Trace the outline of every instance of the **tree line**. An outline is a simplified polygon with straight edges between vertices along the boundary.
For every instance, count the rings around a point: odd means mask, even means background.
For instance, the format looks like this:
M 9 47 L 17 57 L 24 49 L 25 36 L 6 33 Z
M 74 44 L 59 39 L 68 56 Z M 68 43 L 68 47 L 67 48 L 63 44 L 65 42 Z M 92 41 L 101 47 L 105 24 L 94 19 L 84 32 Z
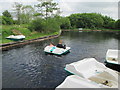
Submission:
M 96 13 L 79 13 L 75 14 L 72 14 L 69 16 L 68 17 L 71 23 L 71 26 L 75 28 L 85 28 L 98 29 L 102 28 L 107 29 L 120 29 L 120 19 L 119 19 L 116 21 L 113 19 L 107 16 L 104 16 L 100 14 Z
M 1 24 L 6 25 L 12 25 L 17 24 L 19 25 L 24 24 L 28 24 L 28 28 L 32 31 L 36 31 L 46 33 L 58 31 L 60 29 L 69 29 L 82 28 L 99 29 L 103 28 L 104 29 L 120 29 L 120 19 L 116 20 L 116 21 L 113 19 L 107 16 L 103 16 L 102 14 L 94 13 L 80 13 L 72 14 L 68 16 L 64 17 L 60 16 L 61 13 L 60 8 L 59 8 L 57 3 L 53 2 L 53 0 L 45 1 L 47 0 L 39 0 L 39 2 L 38 4 L 33 6 L 29 5 L 24 5 L 20 3 L 15 2 L 13 8 L 13 10 L 12 14 L 7 10 L 4 11 L 0 17 L 1 20 L 0 21 L 2 21 Z

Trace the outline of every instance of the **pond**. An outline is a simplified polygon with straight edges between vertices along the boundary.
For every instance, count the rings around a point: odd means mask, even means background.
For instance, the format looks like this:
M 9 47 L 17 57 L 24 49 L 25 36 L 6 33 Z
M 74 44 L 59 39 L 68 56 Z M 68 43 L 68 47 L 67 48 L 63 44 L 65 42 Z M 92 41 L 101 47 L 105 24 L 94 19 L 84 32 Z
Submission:
M 89 58 L 93 57 L 97 59 L 100 62 L 104 63 L 107 50 L 110 49 L 118 49 L 118 43 L 119 39 L 116 37 L 117 35 L 116 33 L 106 32 L 89 32 L 67 31 L 62 32 L 62 33 L 60 37 L 51 40 L 47 40 L 40 42 L 39 42 L 32 44 L 26 45 L 8 50 L 7 51 L 3 51 L 2 58 L 2 84 L 3 88 L 54 88 L 63 82 L 64 79 L 69 75 L 64 69 L 65 65 L 71 63 L 85 58 Z M 71 47 L 71 52 L 66 55 L 61 56 L 51 55 L 46 55 L 43 50 L 45 46 L 49 44 L 51 41 L 56 44 L 57 44 L 59 40 L 63 40 L 63 43 Z

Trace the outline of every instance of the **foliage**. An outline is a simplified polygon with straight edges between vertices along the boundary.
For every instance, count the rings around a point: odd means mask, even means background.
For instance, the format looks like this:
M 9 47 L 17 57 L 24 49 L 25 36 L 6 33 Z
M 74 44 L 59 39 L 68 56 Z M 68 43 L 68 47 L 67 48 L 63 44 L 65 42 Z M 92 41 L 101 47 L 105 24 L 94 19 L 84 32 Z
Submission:
M 34 31 L 43 32 L 44 30 L 45 24 L 45 20 L 41 18 L 36 18 L 36 19 L 32 21 L 29 25 L 29 29 L 32 31 Z
M 13 19 L 8 17 L 2 16 L 2 24 L 5 25 L 9 25 L 13 24 Z
M 94 13 L 78 13 L 76 14 L 72 14 L 68 17 L 70 20 L 70 21 L 72 28 L 85 28 L 98 29 L 96 28 L 100 29 L 98 28 L 114 29 L 120 29 L 116 27 L 118 26 L 119 28 L 120 24 L 118 22 L 120 21 L 116 22 L 115 21 L 115 20 L 107 16 L 104 16 L 100 14 Z
M 48 18 L 46 21 L 45 27 L 45 31 L 46 33 L 55 32 L 60 30 L 60 26 L 57 20 L 55 19 L 57 18 Z
M 120 29 L 120 19 L 118 19 L 115 23 L 115 27 L 116 29 Z
M 102 16 L 103 20 L 104 20 L 103 27 L 106 28 L 112 28 L 110 25 L 110 23 L 115 22 L 113 21 L 116 21 L 111 18 L 107 16 Z
M 12 14 L 11 16 L 10 12 L 7 11 L 9 10 L 5 10 L 2 14 L 4 15 L 2 17 L 1 15 L 1 20 L 3 25 L 9 25 L 13 24 Z
M 67 17 L 61 17 L 60 20 L 61 23 L 60 26 L 61 29 L 67 29 L 71 28 L 71 24 L 69 18 Z
M 4 25 L 8 25 L 17 24 L 21 25 L 22 24 L 29 24 L 29 27 L 25 27 L 31 30 L 32 32 L 36 31 L 42 33 L 46 33 L 55 32 L 59 30 L 60 29 L 69 29 L 80 28 L 97 29 L 120 29 L 120 20 L 115 21 L 115 20 L 107 16 L 104 16 L 100 14 L 96 13 L 83 13 L 71 14 L 70 16 L 66 17 L 62 17 L 58 14 L 60 14 L 60 10 L 57 5 L 59 5 L 56 3 L 52 1 L 54 0 L 39 0 L 39 4 L 35 5 L 34 9 L 31 5 L 24 5 L 20 3 L 15 2 L 14 7 L 14 12 L 13 17 L 17 19 L 13 21 L 12 16 L 8 10 L 6 10 L 3 12 L 3 16 L 0 17 L 1 22 Z
M 17 19 L 18 20 L 14 22 L 17 24 L 24 24 L 28 23 L 32 20 L 34 12 L 34 8 L 30 5 L 24 5 L 20 3 L 15 3 L 14 6 L 15 15 Z
M 59 26 L 59 22 L 58 24 L 55 18 L 49 18 L 46 20 L 47 19 L 37 18 L 31 22 L 29 26 L 29 29 L 32 31 L 36 31 L 40 32 L 44 33 L 42 32 L 46 33 L 55 32 L 59 30 L 60 29 Z
M 79 14 L 73 14 L 69 16 L 69 17 L 72 27 L 81 28 L 91 28 L 102 27 L 104 21 L 103 20 L 100 14 L 92 13 L 81 13 L 83 14 L 77 13 Z
M 7 11 L 9 10 L 5 10 L 2 14 L 3 14 L 3 16 L 7 17 L 12 18 L 11 14 Z
M 23 4 L 22 8 L 21 12 L 22 11 L 20 16 L 21 20 L 21 23 L 24 24 L 28 23 L 32 20 L 34 12 L 34 8 L 30 5 L 24 5 Z
M 23 5 L 21 3 L 15 2 L 14 5 L 14 12 L 17 19 L 17 24 L 21 24 L 20 20 L 21 10 Z
M 27 27 L 29 26 L 27 25 L 23 24 L 25 25 L 21 24 L 23 25 L 2 25 L 2 42 L 0 44 L 3 43 L 13 42 L 10 40 L 6 39 L 7 36 L 8 38 L 8 36 L 13 34 L 12 30 L 14 30 L 14 29 L 19 31 L 24 35 L 26 36 L 25 40 L 28 40 L 37 38 L 45 36 L 58 34 L 58 32 L 54 32 L 53 34 L 53 32 L 48 34 L 47 32 L 47 34 L 43 33 L 39 33 L 34 31 L 31 32 Z
M 53 2 L 53 0 L 46 1 L 46 0 L 41 1 L 39 0 L 40 3 L 36 5 L 37 9 L 37 13 L 40 13 L 35 15 L 41 15 L 39 16 L 43 17 L 47 19 L 48 17 L 52 17 L 58 13 L 56 12 L 60 9 L 56 6 L 59 4 Z
M 115 21 L 109 21 L 107 25 L 107 28 L 110 29 L 115 29 Z

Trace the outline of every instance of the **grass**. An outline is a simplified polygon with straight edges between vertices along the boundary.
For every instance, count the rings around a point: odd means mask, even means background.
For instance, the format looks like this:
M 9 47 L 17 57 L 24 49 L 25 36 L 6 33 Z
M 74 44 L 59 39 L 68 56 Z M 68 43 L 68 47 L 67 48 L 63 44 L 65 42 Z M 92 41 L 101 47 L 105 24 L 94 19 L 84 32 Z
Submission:
M 37 32 L 33 31 L 35 32 L 30 31 L 27 27 L 29 26 L 27 25 L 2 25 L 1 27 L 0 25 L 0 30 L 2 33 L 2 35 L 0 35 L 0 44 L 5 43 L 14 42 L 5 38 L 9 36 L 9 35 L 13 35 L 14 33 L 11 31 L 14 30 L 14 29 L 19 31 L 24 35 L 26 36 L 25 40 L 35 39 L 41 37 L 45 36 L 58 34 L 58 32 L 51 33 L 53 32 L 49 33 L 41 33 Z

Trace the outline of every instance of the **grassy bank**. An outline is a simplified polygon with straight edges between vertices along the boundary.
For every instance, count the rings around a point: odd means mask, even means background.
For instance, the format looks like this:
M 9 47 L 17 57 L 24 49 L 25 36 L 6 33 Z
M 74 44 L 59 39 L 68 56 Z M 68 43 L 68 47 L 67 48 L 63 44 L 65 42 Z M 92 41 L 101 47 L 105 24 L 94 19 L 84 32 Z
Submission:
M 26 36 L 25 40 L 28 40 L 37 38 L 45 36 L 58 34 L 58 32 L 50 33 L 41 33 L 34 31 L 30 31 L 27 27 L 29 26 L 27 25 L 4 25 L 0 26 L 1 27 L 3 28 L 1 28 L 2 34 L 1 36 L 0 34 L 0 44 L 5 43 L 14 42 L 5 38 L 8 37 L 10 35 L 15 35 L 15 32 L 14 34 L 13 30 L 17 30 L 18 31 L 24 35 Z

